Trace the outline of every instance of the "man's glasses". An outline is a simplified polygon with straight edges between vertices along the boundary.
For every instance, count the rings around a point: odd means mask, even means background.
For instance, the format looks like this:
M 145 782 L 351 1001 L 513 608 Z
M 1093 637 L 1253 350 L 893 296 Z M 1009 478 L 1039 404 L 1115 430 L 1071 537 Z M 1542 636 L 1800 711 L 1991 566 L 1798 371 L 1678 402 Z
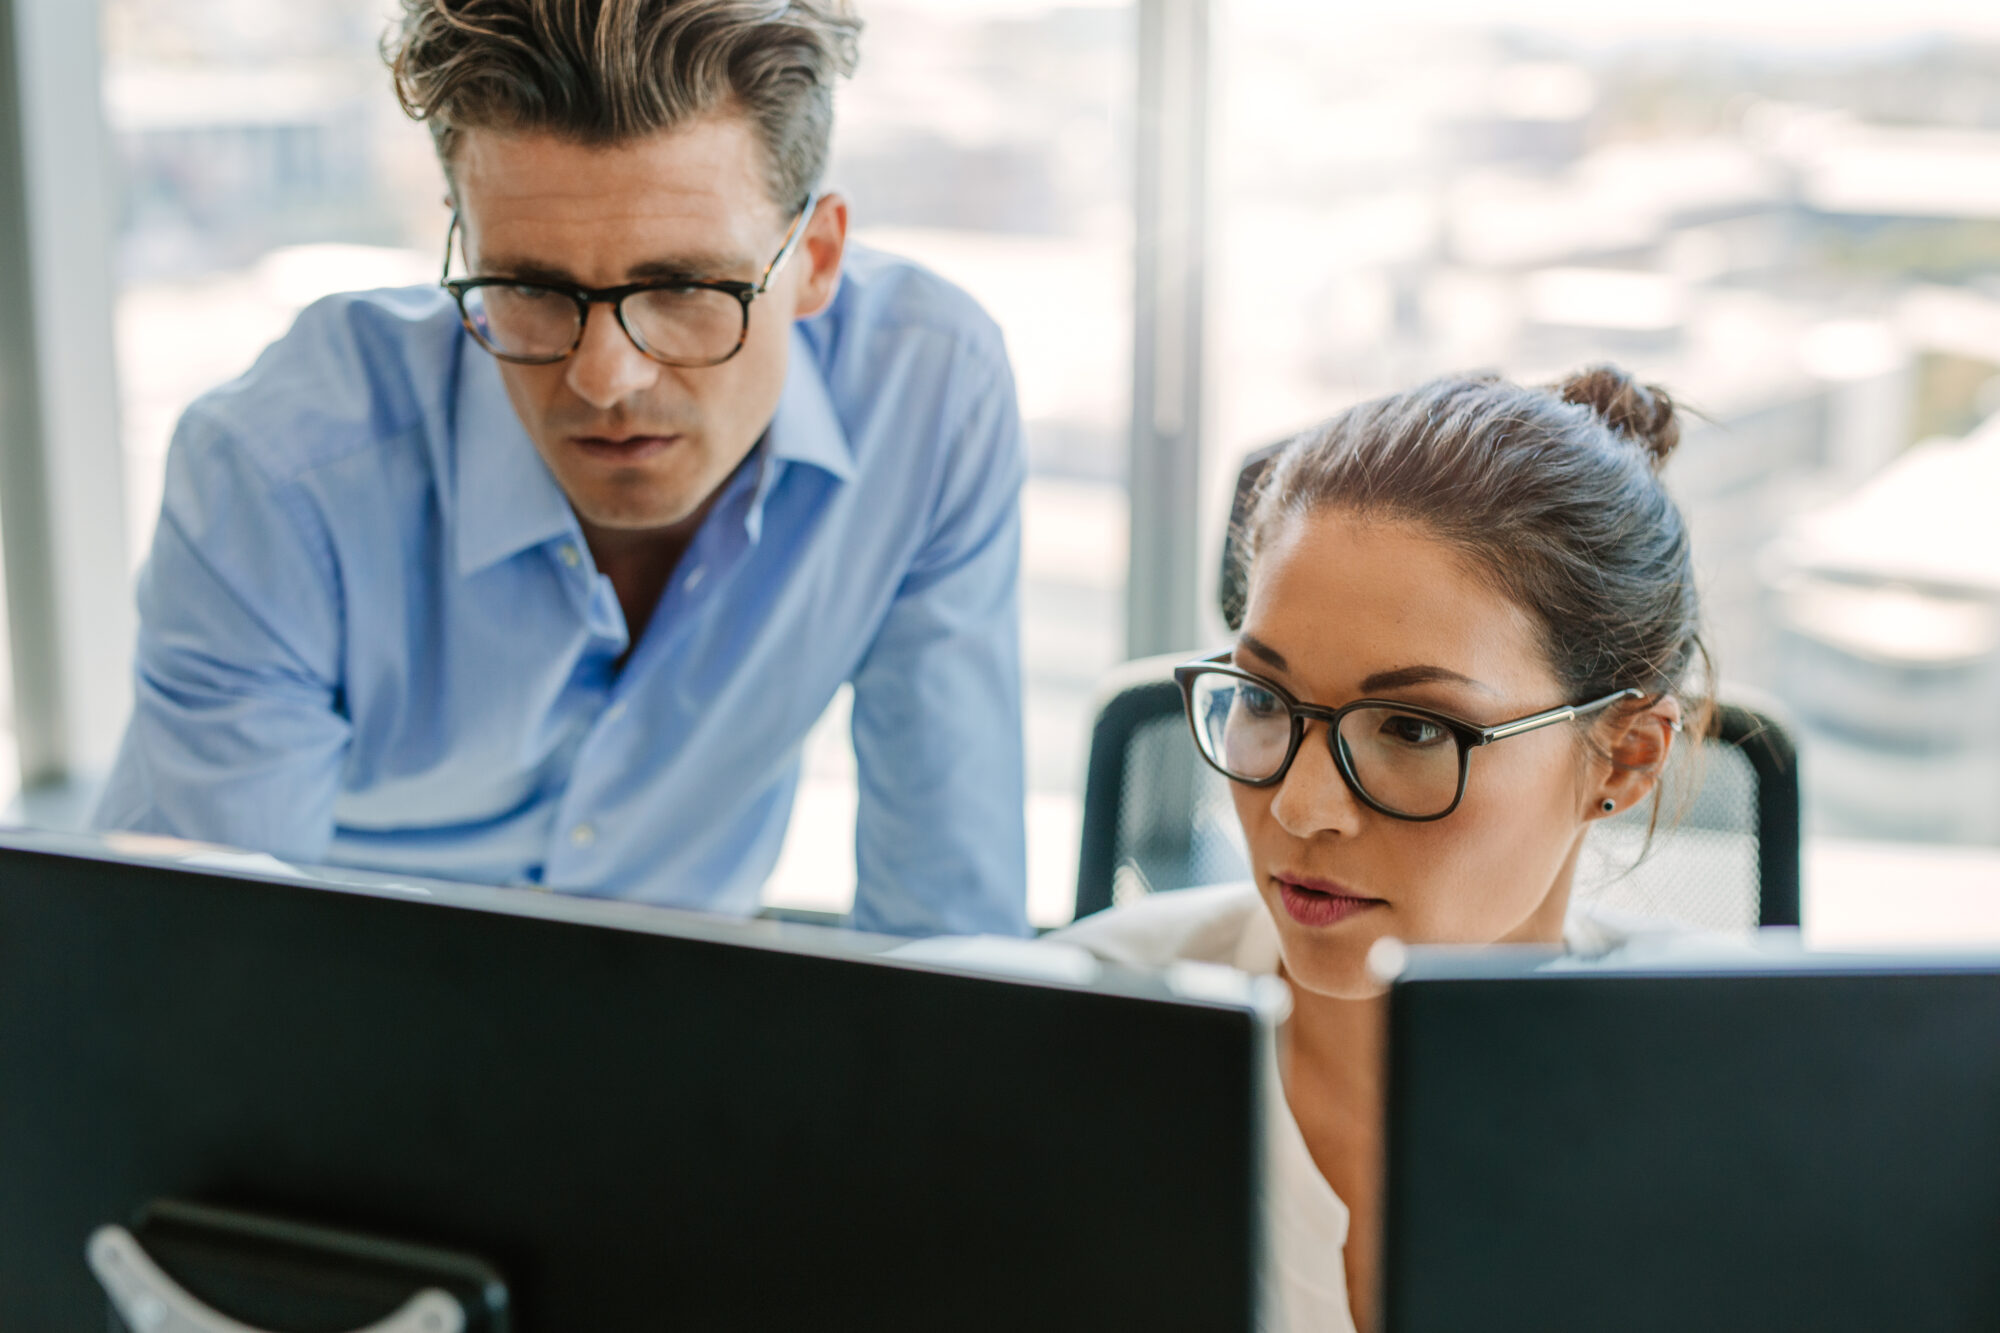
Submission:
M 610 303 L 620 325 L 637 348 L 648 357 L 671 366 L 690 368 L 716 366 L 733 358 L 746 342 L 752 301 L 764 293 L 800 244 L 820 196 L 811 194 L 796 217 L 780 249 L 757 282 L 691 277 L 675 277 L 595 289 L 568 284 L 530 281 L 500 276 L 449 278 L 451 255 L 460 220 L 455 210 L 448 231 L 441 285 L 455 296 L 465 328 L 486 350 L 503 360 L 524 364 L 549 364 L 567 359 L 581 344 L 591 304 Z
M 1480 726 L 1425 707 L 1365 698 L 1335 709 L 1301 703 L 1276 684 L 1231 666 L 1225 653 L 1178 667 L 1175 672 L 1197 746 L 1206 762 L 1231 780 L 1261 789 L 1281 782 L 1300 750 L 1310 721 L 1324 721 L 1336 768 L 1354 795 L 1373 810 L 1401 820 L 1438 820 L 1455 811 L 1464 793 L 1473 748 L 1594 713 L 1624 700 L 1644 697 L 1635 689 L 1625 689 L 1588 703 L 1562 706 L 1491 726 Z

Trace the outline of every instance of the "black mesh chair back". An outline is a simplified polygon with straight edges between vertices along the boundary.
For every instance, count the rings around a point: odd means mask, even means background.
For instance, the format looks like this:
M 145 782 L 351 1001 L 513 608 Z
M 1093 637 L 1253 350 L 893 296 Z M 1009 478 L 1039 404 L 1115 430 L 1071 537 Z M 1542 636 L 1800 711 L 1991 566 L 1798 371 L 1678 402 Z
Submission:
M 1683 747 L 1662 780 L 1657 829 L 1651 800 L 1600 824 L 1588 839 L 1575 884 L 1578 900 L 1700 929 L 1728 931 L 1800 923 L 1799 791 L 1795 753 L 1783 729 L 1765 714 L 1742 704 L 1720 705 L 1701 747 Z M 1228 782 L 1199 759 L 1170 669 L 1193 653 L 1128 663 L 1098 714 L 1091 746 L 1075 910 L 1078 917 L 1158 891 L 1243 880 L 1249 873 Z
M 1643 802 L 1594 830 L 1578 872 L 1576 893 L 1615 908 L 1713 931 L 1800 923 L 1800 800 L 1795 750 L 1783 729 L 1769 714 L 1739 702 L 1717 707 L 1701 747 L 1682 747 L 1663 777 L 1656 829 L 1654 802 Z M 1249 874 L 1227 781 L 1199 760 L 1170 668 L 1191 653 L 1130 663 L 1111 682 L 1093 733 L 1085 801 L 1076 908 L 1079 917 L 1148 892 L 1242 879 Z M 1224 620 L 1233 631 L 1241 626 L 1246 588 L 1240 537 L 1259 480 L 1289 439 L 1253 452 L 1240 465 L 1217 591 Z
M 1800 924 L 1800 791 L 1795 750 L 1783 728 L 1769 715 L 1739 702 L 1719 702 L 1701 746 L 1684 748 L 1663 777 L 1658 807 L 1647 801 L 1599 825 L 1587 841 L 1577 877 L 1578 893 L 1605 905 L 1698 928 L 1729 931 L 1761 926 Z
M 1178 655 L 1128 663 L 1114 682 L 1098 716 L 1092 736 L 1082 830 L 1076 913 L 1079 917 L 1154 891 L 1228 882 L 1248 877 L 1241 836 L 1227 781 L 1200 760 L 1186 722 L 1179 688 L 1171 677 L 1172 666 L 1187 658 Z

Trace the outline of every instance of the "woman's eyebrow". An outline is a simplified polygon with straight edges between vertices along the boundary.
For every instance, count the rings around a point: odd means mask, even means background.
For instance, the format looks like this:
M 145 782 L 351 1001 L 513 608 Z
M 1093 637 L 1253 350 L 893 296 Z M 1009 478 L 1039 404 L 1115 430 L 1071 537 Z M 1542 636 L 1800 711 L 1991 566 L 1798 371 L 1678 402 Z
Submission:
M 1239 636 L 1238 647 L 1248 651 L 1281 672 L 1290 672 L 1289 664 L 1281 653 L 1250 634 L 1246 633 Z
M 1416 665 L 1373 674 L 1362 681 L 1360 688 L 1363 694 L 1435 683 L 1446 683 L 1463 685 L 1489 695 L 1496 693 L 1490 686 L 1448 668 L 1432 665 Z M 1289 673 L 1290 665 L 1282 653 L 1251 634 L 1246 633 L 1239 636 L 1238 646 L 1281 672 Z
M 1418 665 L 1374 674 L 1361 681 L 1361 691 L 1365 694 L 1386 690 L 1436 683 L 1447 683 L 1467 686 L 1486 694 L 1496 693 L 1493 689 L 1481 682 L 1450 669 L 1431 665 Z

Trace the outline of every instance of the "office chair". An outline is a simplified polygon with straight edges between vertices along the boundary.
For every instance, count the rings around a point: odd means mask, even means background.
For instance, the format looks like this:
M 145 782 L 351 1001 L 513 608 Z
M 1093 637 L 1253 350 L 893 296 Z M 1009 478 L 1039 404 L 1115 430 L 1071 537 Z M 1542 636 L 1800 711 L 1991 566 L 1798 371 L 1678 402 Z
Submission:
M 1615 908 L 1713 931 L 1800 923 L 1800 797 L 1795 749 L 1780 723 L 1742 700 L 1724 700 L 1717 706 L 1698 754 L 1684 746 L 1663 778 L 1658 832 L 1649 834 L 1654 805 L 1648 800 L 1602 823 L 1588 841 L 1577 879 L 1578 896 Z M 1107 680 L 1090 747 L 1075 911 L 1080 917 L 1149 892 L 1241 879 L 1248 873 L 1228 782 L 1200 761 L 1170 669 L 1194 652 L 1129 662 Z M 1241 625 L 1245 582 L 1235 539 L 1260 475 L 1282 443 L 1250 455 L 1239 474 L 1219 589 L 1223 616 L 1233 630 Z

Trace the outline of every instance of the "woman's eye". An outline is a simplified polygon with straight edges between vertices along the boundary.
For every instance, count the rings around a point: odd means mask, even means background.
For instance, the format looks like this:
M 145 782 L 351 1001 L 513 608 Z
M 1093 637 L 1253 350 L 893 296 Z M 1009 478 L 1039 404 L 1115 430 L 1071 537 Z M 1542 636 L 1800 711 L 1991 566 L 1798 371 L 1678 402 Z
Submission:
M 1269 691 L 1251 687 L 1243 687 L 1239 692 L 1240 705 L 1246 713 L 1259 717 L 1268 717 L 1278 715 L 1285 711 L 1285 706 L 1279 698 Z
M 1390 714 L 1383 719 L 1381 730 L 1386 737 L 1400 744 L 1415 748 L 1425 748 L 1442 743 L 1448 736 L 1446 729 L 1434 721 L 1416 715 Z

